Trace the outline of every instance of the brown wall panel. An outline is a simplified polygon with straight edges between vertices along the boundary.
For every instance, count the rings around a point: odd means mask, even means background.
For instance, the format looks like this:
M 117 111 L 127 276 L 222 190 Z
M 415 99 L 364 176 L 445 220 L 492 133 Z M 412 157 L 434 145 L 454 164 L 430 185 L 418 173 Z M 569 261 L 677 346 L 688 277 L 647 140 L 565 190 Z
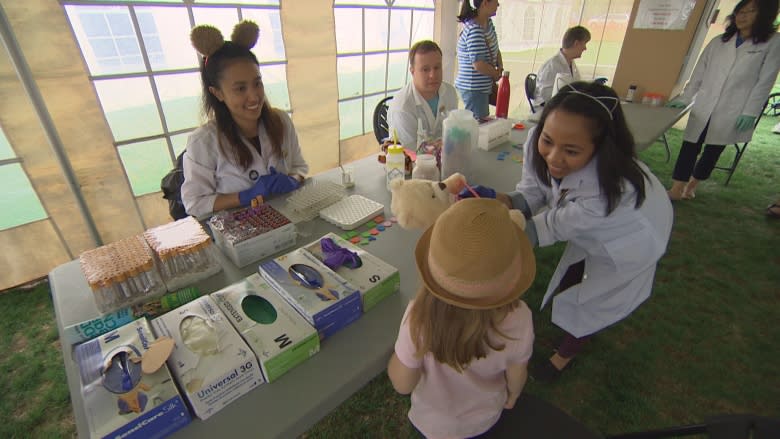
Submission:
M 50 270 L 60 264 L 67 262 L 71 259 L 64 249 L 50 220 L 45 220 L 27 224 L 0 232 L 0 248 L 14 250 L 0 252 L 0 262 L 3 274 L 0 278 L 0 290 L 13 287 L 47 275 Z

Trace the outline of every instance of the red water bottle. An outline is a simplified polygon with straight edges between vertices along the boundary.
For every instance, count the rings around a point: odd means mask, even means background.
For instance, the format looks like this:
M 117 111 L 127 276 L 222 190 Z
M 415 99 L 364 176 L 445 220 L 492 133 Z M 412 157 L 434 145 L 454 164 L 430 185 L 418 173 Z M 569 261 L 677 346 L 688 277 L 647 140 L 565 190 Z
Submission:
M 498 88 L 496 100 L 496 117 L 506 119 L 508 116 L 508 108 L 510 96 L 510 92 L 509 71 L 504 70 L 498 84 Z

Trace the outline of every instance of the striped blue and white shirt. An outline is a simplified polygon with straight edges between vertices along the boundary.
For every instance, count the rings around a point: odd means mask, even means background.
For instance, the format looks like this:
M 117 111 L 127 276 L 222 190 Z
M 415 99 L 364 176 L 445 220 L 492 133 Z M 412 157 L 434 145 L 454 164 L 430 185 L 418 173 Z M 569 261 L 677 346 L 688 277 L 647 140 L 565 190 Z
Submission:
M 493 81 L 492 77 L 481 74 L 474 69 L 473 63 L 480 60 L 496 66 L 498 58 L 499 47 L 495 30 L 492 20 L 488 19 L 487 29 L 483 29 L 475 20 L 466 21 L 459 37 L 457 47 L 458 71 L 454 86 L 459 89 L 471 91 L 483 91 L 490 94 Z

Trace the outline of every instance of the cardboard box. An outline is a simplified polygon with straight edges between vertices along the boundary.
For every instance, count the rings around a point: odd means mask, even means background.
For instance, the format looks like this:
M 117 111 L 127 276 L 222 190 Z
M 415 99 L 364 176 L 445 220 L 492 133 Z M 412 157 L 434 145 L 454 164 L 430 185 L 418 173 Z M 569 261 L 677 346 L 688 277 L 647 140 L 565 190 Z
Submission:
M 295 245 L 296 233 L 295 225 L 269 205 L 265 204 L 255 208 L 246 208 L 230 212 L 220 212 L 212 217 L 208 223 L 213 235 L 215 244 L 237 267 L 244 267 Z M 246 233 L 249 237 L 243 238 L 240 233 Z
M 272 382 L 289 370 L 318 352 L 320 348 L 319 337 L 315 328 L 310 324 L 256 272 L 242 281 L 212 293 L 212 297 L 226 316 L 257 356 L 264 376 L 267 382 Z
M 260 264 L 259 271 L 269 284 L 311 324 L 316 328 L 322 338 L 327 337 L 362 316 L 362 302 L 360 294 L 356 288 L 323 264 L 307 250 L 297 249 L 284 255 Z M 304 287 L 300 280 L 302 275 L 311 277 L 311 288 Z
M 186 395 L 195 415 L 204 420 L 264 382 L 255 356 L 227 319 L 210 296 L 203 296 L 151 321 L 156 335 L 171 337 L 175 342 L 175 347 L 168 360 L 168 364 L 181 389 Z
M 341 266 L 335 270 L 337 274 L 359 289 L 363 302 L 363 311 L 367 312 L 383 299 L 400 290 L 400 274 L 398 269 L 363 249 L 345 240 L 333 233 L 328 234 L 304 247 L 320 261 L 324 260 L 320 243 L 322 238 L 331 238 L 335 244 L 358 254 L 362 262 L 361 266 L 353 269 L 345 266 Z
M 168 368 L 165 364 L 153 374 L 144 374 L 139 361 L 155 338 L 146 318 L 132 322 L 97 338 L 75 346 L 73 358 L 79 369 L 81 380 L 81 390 L 91 438 L 162 438 L 191 423 L 191 418 L 184 402 L 175 385 Z

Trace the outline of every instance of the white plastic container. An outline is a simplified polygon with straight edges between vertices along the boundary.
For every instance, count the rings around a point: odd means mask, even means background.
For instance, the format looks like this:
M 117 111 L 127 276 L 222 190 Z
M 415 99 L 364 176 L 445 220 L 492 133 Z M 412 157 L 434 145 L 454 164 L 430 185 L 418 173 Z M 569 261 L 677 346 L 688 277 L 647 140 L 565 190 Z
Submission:
M 441 157 L 441 178 L 445 179 L 454 173 L 459 172 L 465 176 L 468 181 L 472 179 L 471 170 L 471 151 L 477 146 L 479 134 L 478 124 L 471 111 L 463 109 L 460 109 L 451 111 L 443 123 L 443 147 Z
M 405 176 L 405 157 L 402 145 L 390 145 L 387 149 L 385 168 L 386 166 L 386 184 L 389 191 L 391 181 L 398 179 L 403 179 Z
M 417 157 L 414 169 L 412 173 L 412 179 L 422 179 L 434 181 L 439 181 L 439 177 L 440 173 L 436 163 L 436 157 L 430 154 L 419 154 Z

